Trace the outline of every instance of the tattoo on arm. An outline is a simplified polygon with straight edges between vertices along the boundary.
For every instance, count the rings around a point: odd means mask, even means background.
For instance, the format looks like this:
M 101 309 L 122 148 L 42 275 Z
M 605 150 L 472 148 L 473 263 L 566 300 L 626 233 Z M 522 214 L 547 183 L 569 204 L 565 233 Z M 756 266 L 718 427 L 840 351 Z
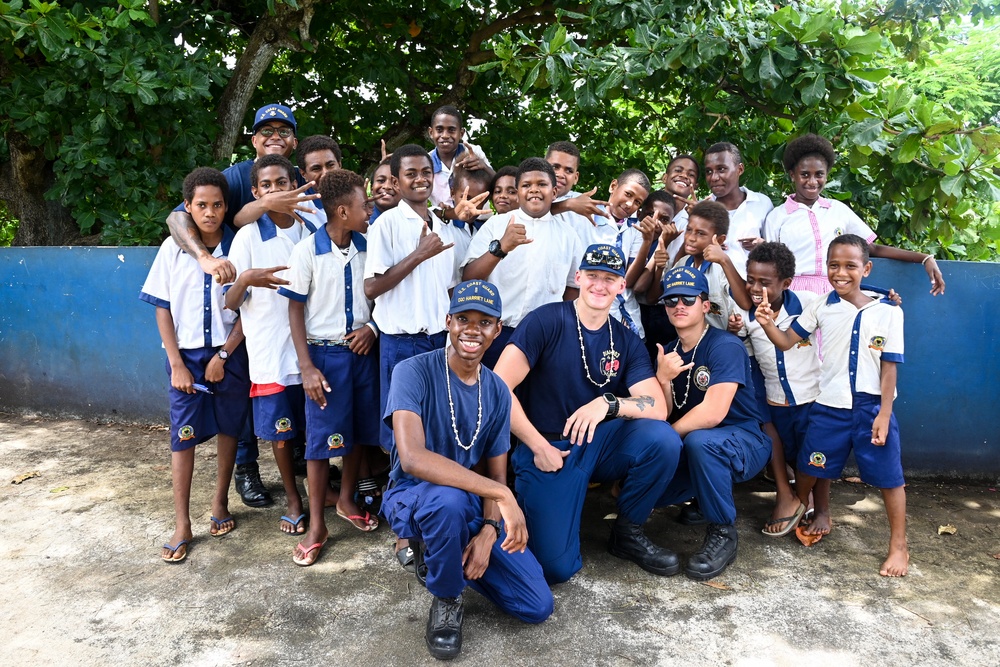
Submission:
M 644 412 L 646 408 L 655 406 L 655 399 L 648 395 L 641 395 L 643 396 L 625 398 L 621 399 L 621 402 L 626 402 L 633 403 L 640 412 Z M 626 419 L 631 419 L 634 417 L 622 416 Z

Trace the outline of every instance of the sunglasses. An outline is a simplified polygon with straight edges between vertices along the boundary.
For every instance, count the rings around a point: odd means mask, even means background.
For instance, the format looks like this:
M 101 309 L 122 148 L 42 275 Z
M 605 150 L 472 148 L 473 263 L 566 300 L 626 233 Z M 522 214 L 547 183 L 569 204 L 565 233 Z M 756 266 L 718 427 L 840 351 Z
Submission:
M 683 302 L 684 305 L 688 307 L 692 307 L 696 304 L 699 297 L 697 296 L 676 296 L 672 297 L 665 297 L 662 302 L 667 308 L 675 308 L 679 302 Z
M 266 138 L 271 138 L 276 132 L 280 138 L 289 138 L 295 133 L 291 128 L 275 128 L 268 126 L 258 129 L 258 134 L 259 134 Z
M 591 251 L 584 254 L 584 259 L 585 263 L 592 266 L 605 266 L 613 270 L 621 270 L 624 264 L 621 258 L 609 252 L 603 252 Z

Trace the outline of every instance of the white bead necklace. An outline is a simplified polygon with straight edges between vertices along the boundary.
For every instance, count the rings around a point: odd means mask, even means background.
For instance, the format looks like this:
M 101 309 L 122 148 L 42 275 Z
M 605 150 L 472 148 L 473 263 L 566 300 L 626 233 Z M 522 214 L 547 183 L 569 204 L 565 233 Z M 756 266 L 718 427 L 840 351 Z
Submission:
M 613 332 L 610 315 L 608 315 L 608 324 L 610 345 L 611 359 L 609 370 L 601 372 L 605 375 L 605 379 L 603 383 L 598 383 L 592 378 L 587 361 L 577 301 L 574 299 L 574 308 L 582 359 L 586 377 L 595 387 L 602 388 L 608 384 L 614 374 L 614 367 L 615 351 L 613 337 Z
M 446 346 L 444 350 L 446 383 L 449 405 L 451 421 L 455 439 L 458 446 L 467 451 L 471 450 L 475 443 L 480 431 L 482 423 L 482 396 L 481 373 L 481 364 L 477 365 L 478 409 L 477 425 L 469 445 L 463 444 L 460 438 L 458 429 L 454 404 L 451 390 L 450 379 L 450 369 L 448 363 L 448 351 Z
M 682 409 L 687 403 L 689 394 L 692 374 L 694 370 L 693 362 L 699 345 L 705 336 L 709 328 L 707 323 L 698 341 L 694 347 L 691 358 L 692 366 L 688 370 L 686 381 L 685 395 L 683 401 L 678 404 L 676 398 L 676 392 L 672 392 L 672 399 L 674 404 L 677 409 Z M 674 347 L 674 352 L 680 354 L 680 339 L 679 337 Z

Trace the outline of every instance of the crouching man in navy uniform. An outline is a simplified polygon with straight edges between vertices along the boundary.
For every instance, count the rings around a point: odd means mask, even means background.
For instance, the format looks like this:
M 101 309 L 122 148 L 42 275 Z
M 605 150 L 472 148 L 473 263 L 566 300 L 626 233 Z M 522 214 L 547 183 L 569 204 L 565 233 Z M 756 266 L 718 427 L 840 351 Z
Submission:
M 507 458 L 510 442 L 510 393 L 502 381 L 480 361 L 500 330 L 501 300 L 495 285 L 475 279 L 456 286 L 446 320 L 450 345 L 403 361 L 394 370 L 384 418 L 393 431 L 391 487 L 384 496 L 382 508 L 394 531 L 422 551 L 424 571 L 418 558 L 418 578 L 425 572 L 427 589 L 434 595 L 427 624 L 426 643 L 432 656 L 446 660 L 458 655 L 462 646 L 463 591 L 468 584 L 506 612 L 528 623 L 542 623 L 553 611 L 553 598 L 538 562 L 526 547 L 528 536 L 524 515 L 506 484 Z
M 625 287 L 625 257 L 613 244 L 595 244 L 588 247 L 575 278 L 580 288 L 578 300 L 543 305 L 524 318 L 496 364 L 496 372 L 518 396 L 514 398 L 511 429 L 522 443 L 512 455 L 518 498 L 527 518 L 531 547 L 551 584 L 564 582 L 581 569 L 580 534 L 581 513 L 589 481 L 622 480 L 617 516 L 608 547 L 610 554 L 632 561 L 651 573 L 667 576 L 680 572 L 678 555 L 651 542 L 643 532 L 643 525 L 673 476 L 680 457 L 681 439 L 666 422 L 667 405 L 642 340 L 608 313 Z
M 735 335 L 709 325 L 705 318 L 711 308 L 708 280 L 701 271 L 688 267 L 676 267 L 663 277 L 663 294 L 660 300 L 678 334 L 676 343 L 659 346 L 657 376 L 667 400 L 668 418 L 676 431 L 684 440 L 681 462 L 676 475 L 656 505 L 663 506 L 696 499 L 709 526 L 702 548 L 690 557 L 684 573 L 694 580 L 707 580 L 719 575 L 735 560 L 737 550 L 736 511 L 732 484 L 752 479 L 766 464 L 770 455 L 770 442 L 759 427 L 762 421 L 754 391 L 748 354 L 742 342 Z

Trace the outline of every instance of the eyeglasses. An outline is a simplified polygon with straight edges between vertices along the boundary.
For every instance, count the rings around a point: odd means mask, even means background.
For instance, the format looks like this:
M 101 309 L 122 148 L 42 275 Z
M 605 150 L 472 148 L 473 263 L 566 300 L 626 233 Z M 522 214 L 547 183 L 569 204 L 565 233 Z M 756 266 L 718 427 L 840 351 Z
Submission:
M 624 264 L 620 257 L 607 251 L 588 251 L 584 256 L 585 263 L 592 266 L 605 266 L 610 269 L 617 271 L 622 269 Z
M 286 139 L 294 135 L 294 131 L 290 128 L 285 127 L 279 128 L 274 128 L 269 126 L 265 126 L 260 128 L 257 132 L 265 138 L 271 138 L 276 132 L 280 138 Z
M 692 307 L 696 304 L 699 297 L 695 296 L 676 296 L 672 297 L 665 297 L 662 302 L 667 308 L 675 308 L 679 302 L 683 302 L 684 305 L 688 307 Z

